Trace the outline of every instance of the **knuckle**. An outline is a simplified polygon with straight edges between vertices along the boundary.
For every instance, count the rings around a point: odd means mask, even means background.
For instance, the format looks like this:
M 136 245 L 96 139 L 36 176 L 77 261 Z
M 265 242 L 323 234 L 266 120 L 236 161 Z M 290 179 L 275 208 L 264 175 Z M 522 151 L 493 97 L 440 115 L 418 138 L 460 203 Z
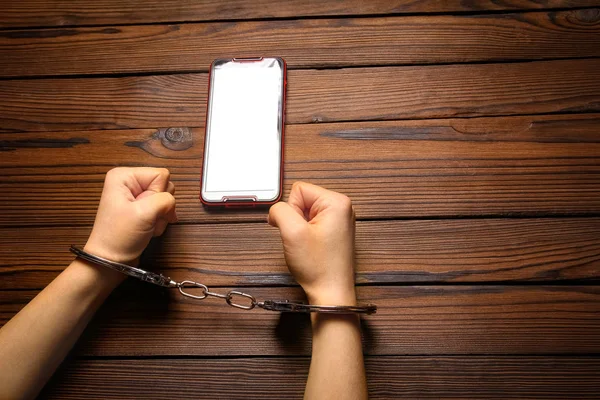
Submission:
M 275 221 L 277 220 L 280 213 L 280 209 L 285 206 L 284 205 L 282 202 L 278 202 L 270 207 L 269 212 L 269 218 Z
M 159 168 L 160 172 L 159 173 L 167 178 L 167 179 L 170 178 L 170 173 L 169 169 L 165 168 Z
M 171 194 L 167 192 L 166 193 L 167 199 L 169 203 L 170 206 L 174 206 L 176 202 L 175 197 Z
M 281 206 L 281 202 L 277 202 L 270 207 L 269 212 L 270 215 L 274 215 Z
M 352 203 L 351 199 L 347 196 L 339 193 L 339 197 L 338 202 L 339 206 L 342 210 L 352 212 L 353 206 L 352 208 Z
M 292 191 L 299 190 L 303 183 L 304 182 L 299 181 L 295 181 L 292 185 L 291 191 L 292 189 Z
M 121 167 L 116 167 L 111 169 L 107 172 L 105 177 L 105 181 L 111 181 L 122 175 L 126 169 L 127 168 Z
M 109 170 L 106 175 L 109 176 L 111 176 L 118 175 L 123 168 L 121 167 L 116 167 Z
M 275 212 L 279 213 L 281 209 L 282 212 L 288 205 L 287 203 L 283 201 L 280 201 L 271 206 L 270 211 L 273 210 L 273 212 Z

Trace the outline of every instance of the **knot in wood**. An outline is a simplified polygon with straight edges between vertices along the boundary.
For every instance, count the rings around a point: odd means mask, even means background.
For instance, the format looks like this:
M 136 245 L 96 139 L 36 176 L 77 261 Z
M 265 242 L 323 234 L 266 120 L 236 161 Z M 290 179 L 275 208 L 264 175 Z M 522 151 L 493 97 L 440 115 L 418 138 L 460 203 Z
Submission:
M 581 22 L 589 24 L 595 24 L 599 22 L 600 22 L 600 9 L 587 9 L 583 10 L 576 10 L 575 13 L 576 18 Z
M 159 134 L 161 139 L 162 144 L 167 148 L 173 150 L 184 150 L 190 148 L 193 144 L 193 140 L 191 131 L 186 127 L 172 127 L 165 129 L 161 129 Z

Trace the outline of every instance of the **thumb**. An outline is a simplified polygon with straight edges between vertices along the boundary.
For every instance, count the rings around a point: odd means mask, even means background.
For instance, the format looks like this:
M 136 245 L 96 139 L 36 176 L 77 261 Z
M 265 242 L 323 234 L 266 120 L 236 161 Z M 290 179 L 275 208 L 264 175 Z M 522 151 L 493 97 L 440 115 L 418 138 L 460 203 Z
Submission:
M 177 222 L 177 218 L 175 212 L 175 199 L 173 195 L 167 192 L 160 192 L 144 197 L 136 202 L 140 210 L 142 217 L 150 221 L 155 222 L 157 219 L 162 217 L 171 223 Z
M 302 230 L 306 229 L 308 225 L 307 221 L 291 206 L 285 202 L 279 202 L 272 206 L 269 211 L 268 223 L 272 226 L 279 228 L 280 231 L 283 238 L 293 238 Z

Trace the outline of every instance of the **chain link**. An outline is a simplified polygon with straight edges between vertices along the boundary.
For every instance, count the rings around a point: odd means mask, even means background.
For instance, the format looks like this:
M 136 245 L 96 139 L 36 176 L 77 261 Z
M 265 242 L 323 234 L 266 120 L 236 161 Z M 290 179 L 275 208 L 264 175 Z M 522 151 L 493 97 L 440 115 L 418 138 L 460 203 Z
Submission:
M 249 294 L 242 292 L 233 290 L 228 292 L 227 294 L 222 294 L 210 291 L 210 290 L 206 285 L 192 281 L 185 281 L 178 283 L 177 285 L 179 292 L 183 295 L 198 300 L 206 299 L 208 296 L 224 299 L 228 305 L 245 310 L 252 310 L 257 305 L 257 301 L 255 297 Z M 195 295 L 189 292 L 187 292 L 183 289 L 190 289 L 193 288 L 199 288 L 203 292 L 199 295 Z M 251 300 L 249 304 L 240 303 L 234 300 L 236 296 Z

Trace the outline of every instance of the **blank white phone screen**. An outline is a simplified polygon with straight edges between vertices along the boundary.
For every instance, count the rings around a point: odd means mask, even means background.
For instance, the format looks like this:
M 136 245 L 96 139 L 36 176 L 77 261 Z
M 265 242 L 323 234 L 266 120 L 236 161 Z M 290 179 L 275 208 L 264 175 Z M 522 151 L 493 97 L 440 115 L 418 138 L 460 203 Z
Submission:
M 271 191 L 278 189 L 280 178 L 281 142 L 281 123 L 283 83 L 283 66 L 274 59 L 264 59 L 260 61 L 246 62 L 237 62 L 231 61 L 213 66 L 207 132 L 207 159 L 205 163 L 205 191 L 210 192 L 230 192 L 242 195 L 246 192 Z

